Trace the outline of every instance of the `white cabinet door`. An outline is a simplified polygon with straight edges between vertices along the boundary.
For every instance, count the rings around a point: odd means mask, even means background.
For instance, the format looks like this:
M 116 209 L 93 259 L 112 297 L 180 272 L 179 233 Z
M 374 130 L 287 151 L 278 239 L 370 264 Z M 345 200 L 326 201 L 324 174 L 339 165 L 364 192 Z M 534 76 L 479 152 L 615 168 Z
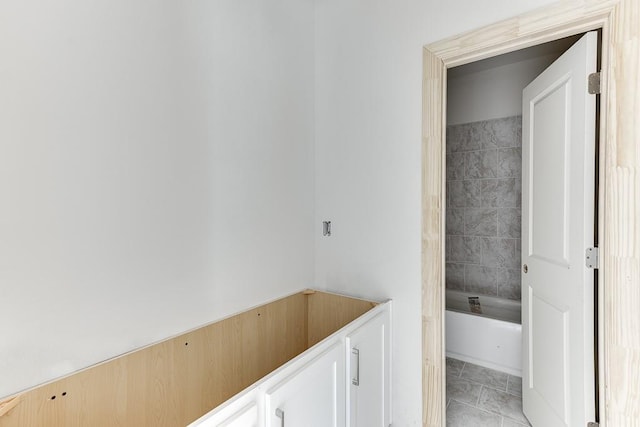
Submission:
M 236 413 L 231 415 L 226 419 L 217 426 L 224 427 L 258 427 L 258 406 L 254 403 L 243 408 Z
M 350 427 L 385 427 L 390 424 L 389 365 L 390 358 L 389 331 L 389 310 L 385 310 L 351 333 L 346 337 L 348 390 L 347 399 L 347 417 Z
M 259 412 L 259 400 L 262 396 L 255 390 L 236 397 L 231 401 L 204 416 L 190 425 L 190 427 L 261 427 Z
M 343 427 L 345 423 L 345 395 L 344 348 L 341 342 L 337 342 L 318 356 L 284 379 L 266 392 L 265 400 L 266 422 L 266 427 Z

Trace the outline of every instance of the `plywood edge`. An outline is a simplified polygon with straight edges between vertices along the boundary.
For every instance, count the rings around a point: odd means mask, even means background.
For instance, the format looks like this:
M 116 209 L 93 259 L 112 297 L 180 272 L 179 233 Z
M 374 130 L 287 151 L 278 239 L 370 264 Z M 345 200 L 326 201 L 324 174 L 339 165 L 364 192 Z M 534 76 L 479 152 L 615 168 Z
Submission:
M 2 417 L 7 414 L 15 407 L 19 404 L 22 397 L 22 395 L 17 395 L 0 401 L 0 417 Z
M 309 295 L 316 294 L 327 295 L 342 298 L 348 300 L 363 302 L 370 304 L 374 307 L 389 300 L 382 301 L 378 301 L 366 298 L 364 298 L 348 295 L 338 292 L 331 291 L 325 290 L 309 290 L 303 292 L 310 292 Z

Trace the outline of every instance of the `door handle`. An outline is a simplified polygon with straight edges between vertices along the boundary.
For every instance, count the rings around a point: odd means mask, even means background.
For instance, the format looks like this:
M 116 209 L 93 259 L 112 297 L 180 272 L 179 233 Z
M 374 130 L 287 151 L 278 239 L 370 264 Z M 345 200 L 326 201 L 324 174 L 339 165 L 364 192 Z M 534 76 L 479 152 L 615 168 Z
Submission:
M 285 427 L 285 415 L 284 411 L 279 408 L 276 408 L 275 413 L 276 416 L 281 419 L 281 427 Z
M 528 268 L 527 264 L 524 264 L 523 267 L 523 271 L 525 274 L 528 273 Z
M 359 349 L 356 348 L 352 348 L 352 356 L 355 356 L 355 377 L 352 377 L 352 385 L 359 386 Z

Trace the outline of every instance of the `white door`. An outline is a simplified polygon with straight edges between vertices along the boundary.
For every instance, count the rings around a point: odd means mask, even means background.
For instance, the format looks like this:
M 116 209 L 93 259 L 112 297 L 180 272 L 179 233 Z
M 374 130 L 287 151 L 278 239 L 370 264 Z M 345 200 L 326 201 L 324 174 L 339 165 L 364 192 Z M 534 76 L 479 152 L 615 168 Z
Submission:
M 523 226 L 522 244 L 523 400 L 523 411 L 534 427 L 552 427 L 561 426 L 582 427 L 594 420 L 595 404 L 593 271 L 585 267 L 585 249 L 594 243 L 595 96 L 588 94 L 587 83 L 588 75 L 596 71 L 597 34 L 593 32 L 585 35 L 528 86 L 523 91 L 523 200 L 522 204 Z
M 389 375 L 389 311 L 386 310 L 367 322 L 346 337 L 347 359 L 348 363 L 347 370 L 348 391 L 347 398 L 347 419 L 349 427 L 386 427 L 390 424 Z
M 336 343 L 319 356 L 303 366 L 297 371 L 266 392 L 265 399 L 266 427 L 345 427 L 345 391 L 344 346 L 340 343 Z

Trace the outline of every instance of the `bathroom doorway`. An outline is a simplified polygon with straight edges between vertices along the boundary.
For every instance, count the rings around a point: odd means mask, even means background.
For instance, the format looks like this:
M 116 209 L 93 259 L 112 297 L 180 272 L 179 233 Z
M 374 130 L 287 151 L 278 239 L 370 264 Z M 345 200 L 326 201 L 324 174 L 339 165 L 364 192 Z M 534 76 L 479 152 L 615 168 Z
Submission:
M 597 32 L 586 36 L 581 34 L 450 69 L 448 75 L 446 145 L 445 346 L 447 358 L 447 425 L 454 427 L 476 422 L 480 425 L 529 425 L 527 417 L 539 425 L 581 424 L 596 418 L 595 368 L 596 352 L 593 273 L 576 265 L 584 244 L 593 245 L 595 217 L 596 124 L 595 97 L 577 97 L 574 104 L 591 104 L 586 115 L 574 114 L 578 123 L 586 116 L 590 122 L 584 137 L 570 128 L 570 117 L 576 105 L 553 104 L 553 98 L 564 97 L 571 89 L 562 83 L 568 62 L 591 43 L 591 64 L 582 74 L 596 72 Z M 592 194 L 587 200 L 574 201 L 580 213 L 569 218 L 569 197 L 565 207 L 561 202 L 569 191 Z M 569 154 L 588 157 L 588 167 L 578 176 L 569 174 Z M 572 245 L 564 239 L 563 230 L 583 226 L 584 221 L 589 222 L 587 235 L 571 234 L 577 241 Z M 524 333 L 521 324 L 522 277 L 526 279 Z M 570 382 L 575 382 L 588 398 L 573 395 Z M 566 120 L 552 121 L 549 110 L 568 115 Z M 579 270 L 572 283 L 563 272 L 569 268 Z M 522 403 L 522 373 L 525 377 L 525 418 Z M 584 342 L 570 343 L 571 335 L 584 336 Z M 523 109 L 524 115 L 526 147 L 522 147 Z M 578 179 L 573 188 L 564 185 L 570 177 Z M 579 172 L 584 166 L 581 160 L 570 165 Z M 563 364 L 570 354 L 573 359 L 571 368 Z M 569 263 L 566 247 L 574 248 Z M 561 296 L 569 291 L 578 301 Z M 585 329 L 576 324 L 583 320 L 589 323 Z M 563 331 L 563 322 L 576 329 Z M 581 56 L 575 75 L 580 74 Z M 553 339 L 560 351 L 553 350 Z M 529 274 L 527 264 L 535 266 Z M 577 135 L 569 138 L 569 129 Z M 566 391 L 556 396 L 554 390 Z M 547 176 L 558 181 L 556 186 Z M 553 140 L 554 129 L 559 135 Z
M 600 425 L 608 426 L 632 424 L 637 419 L 638 397 L 632 393 L 637 378 L 628 374 L 640 368 L 637 360 L 625 356 L 640 349 L 640 331 L 636 319 L 637 282 L 640 278 L 637 268 L 637 253 L 632 250 L 640 229 L 632 201 L 637 198 L 638 160 L 636 154 L 640 129 L 635 121 L 629 119 L 638 113 L 637 104 L 630 102 L 637 96 L 638 78 L 637 68 L 639 51 L 629 48 L 637 45 L 637 22 L 640 12 L 633 0 L 617 0 L 610 2 L 558 3 L 460 35 L 423 46 L 422 209 L 422 328 L 423 426 L 444 426 L 446 406 L 445 391 L 444 309 L 445 243 L 445 159 L 446 91 L 448 70 L 454 67 L 596 29 L 602 29 L 601 109 L 596 113 L 600 128 L 599 165 L 597 170 L 599 215 L 596 236 L 600 251 L 598 265 L 604 266 L 593 272 L 598 279 L 599 297 L 597 302 L 598 318 L 598 378 L 601 385 L 598 389 Z

